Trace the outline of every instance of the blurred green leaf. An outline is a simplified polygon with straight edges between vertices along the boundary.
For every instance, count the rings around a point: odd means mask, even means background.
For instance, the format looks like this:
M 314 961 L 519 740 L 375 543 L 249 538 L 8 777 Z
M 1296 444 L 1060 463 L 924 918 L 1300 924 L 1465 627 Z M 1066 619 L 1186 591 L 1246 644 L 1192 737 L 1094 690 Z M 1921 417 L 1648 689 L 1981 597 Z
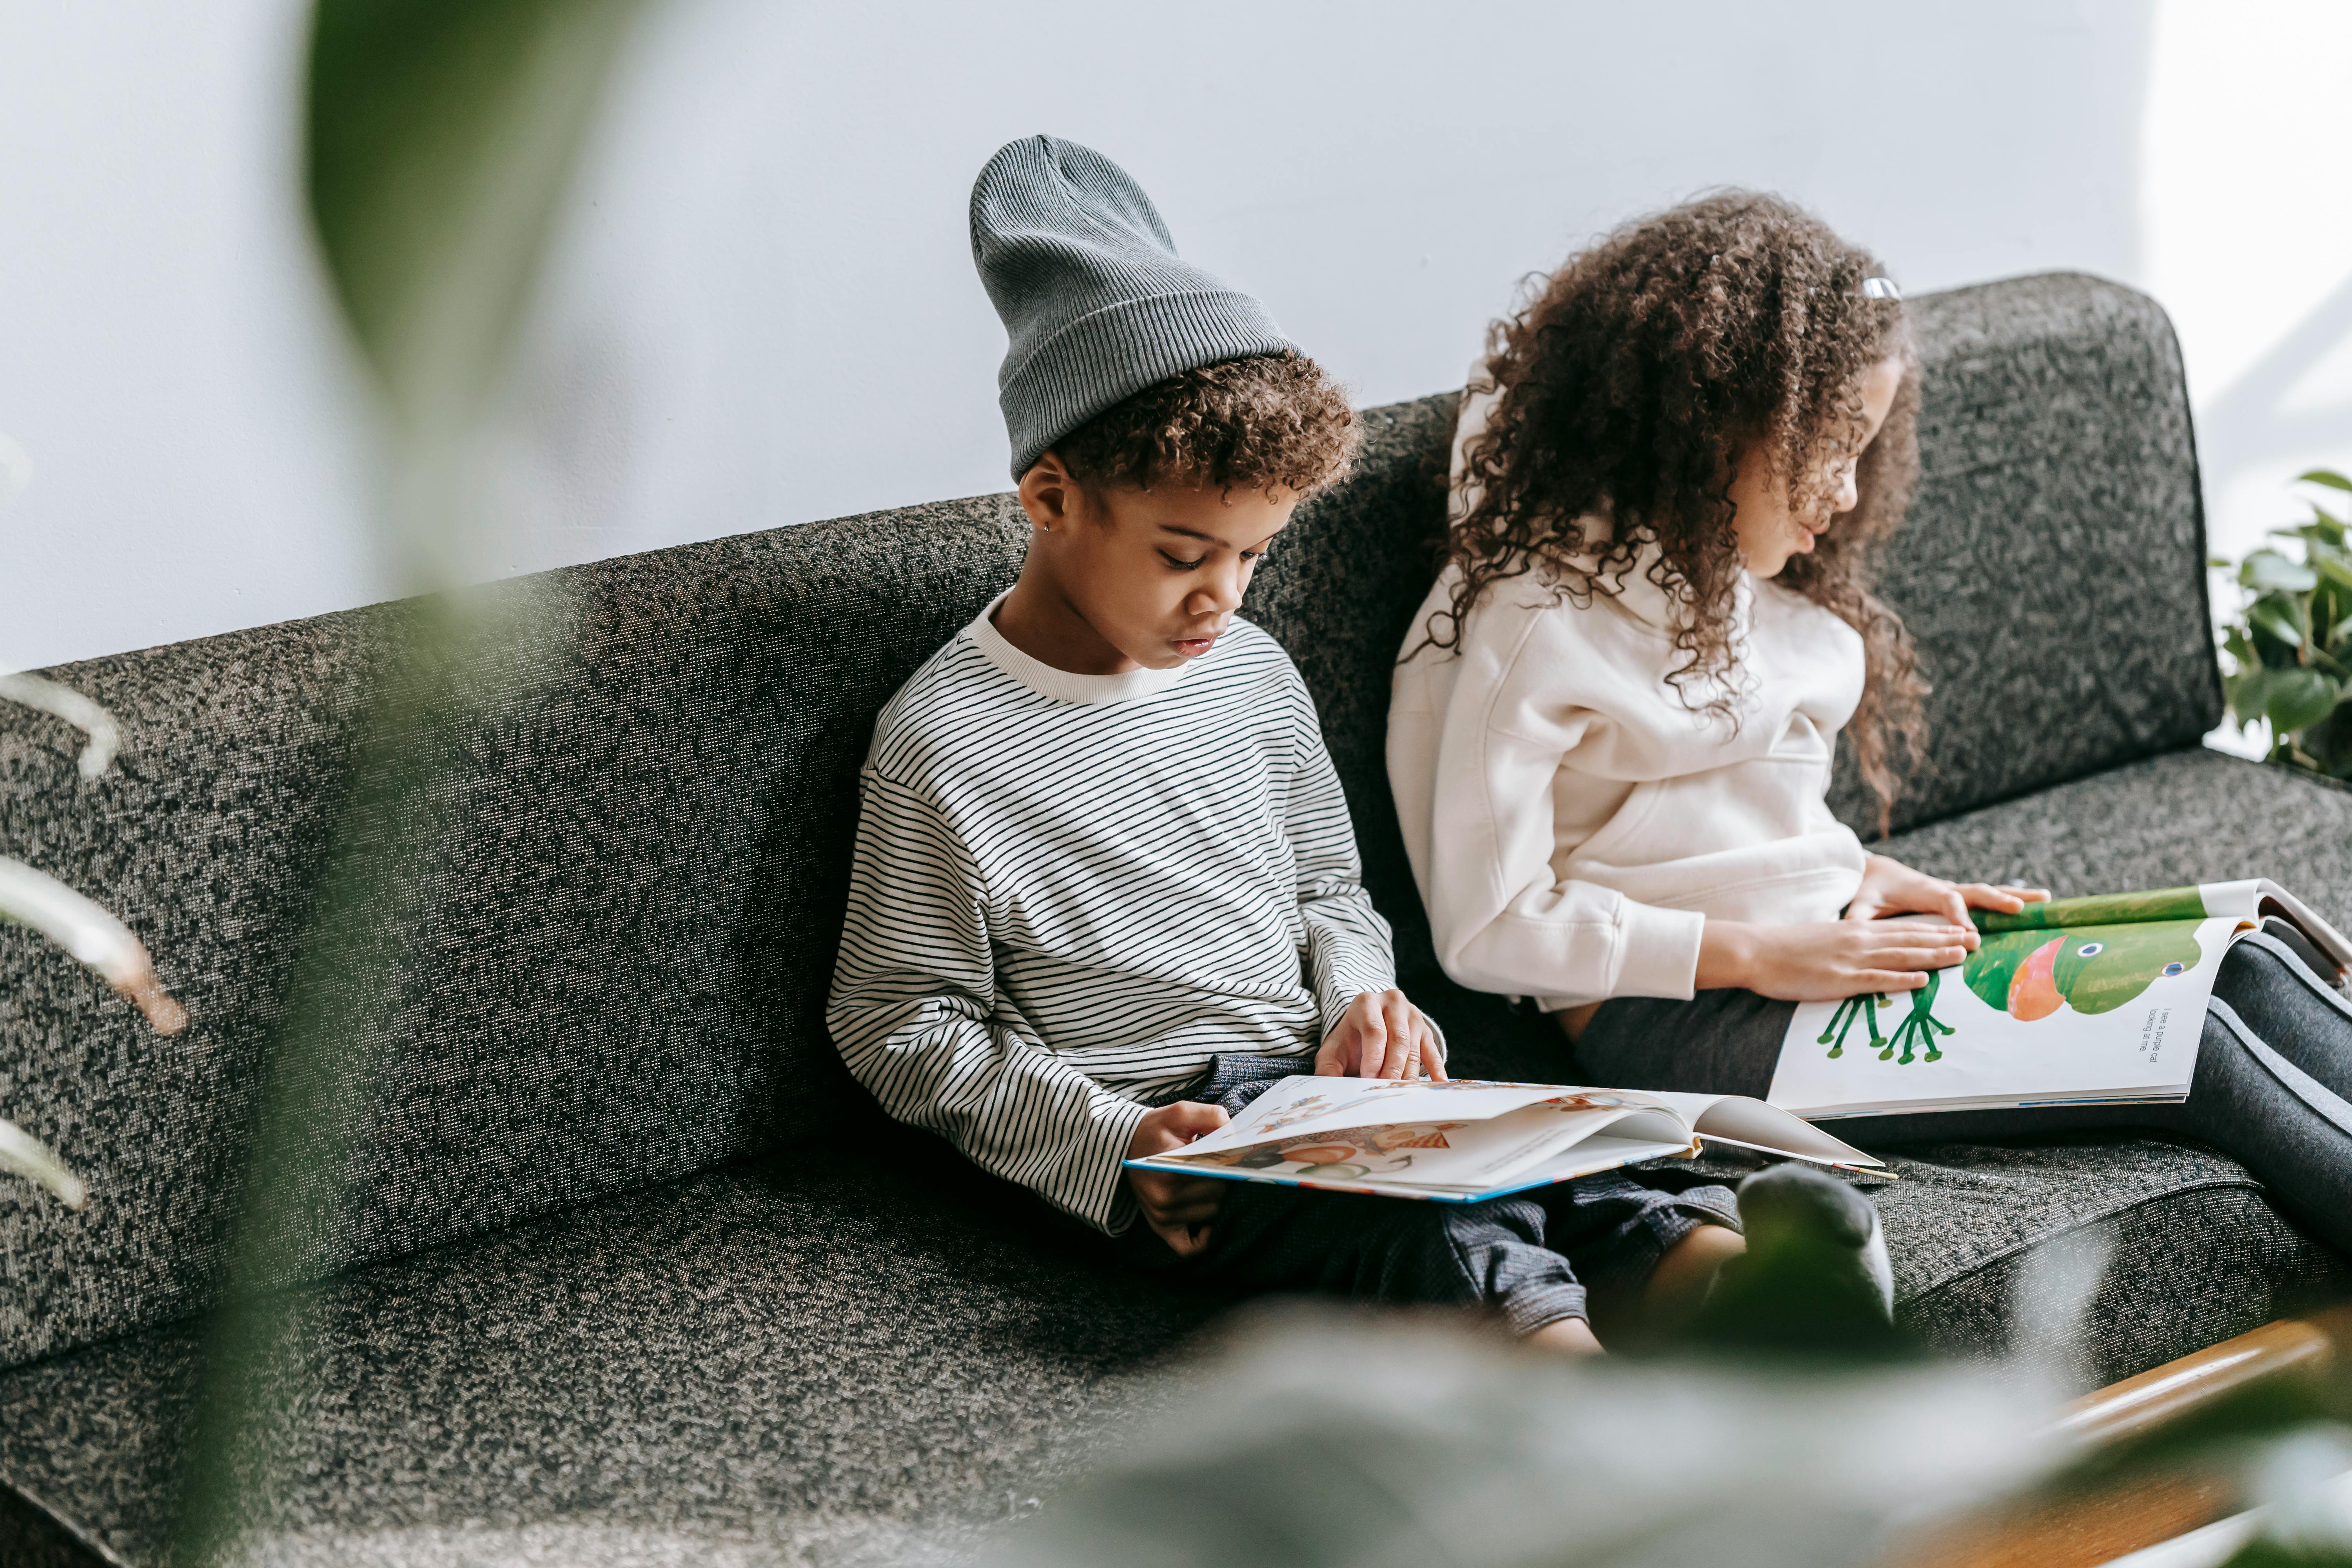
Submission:
M 2302 647 L 2304 629 L 2300 605 L 2279 595 L 2273 594 L 2256 601 L 2246 611 L 2247 624 L 2256 631 L 2263 633 L 2290 648 Z
M 2231 712 L 2241 725 L 2250 724 L 2265 717 L 2268 686 L 2273 672 L 2257 664 L 2244 669 L 2227 683 L 2225 696 Z
M 318 0 L 311 30 L 305 114 L 304 192 L 330 281 L 380 388 L 389 445 L 381 511 L 390 545 L 418 563 L 447 565 L 447 543 L 479 518 L 470 456 L 484 408 L 505 373 L 574 167 L 640 0 Z M 271 1420 L 285 1381 L 308 1373 L 293 1300 L 268 1293 L 310 1267 L 319 1238 L 347 1224 L 352 1192 L 340 1184 L 383 1065 L 339 1014 L 357 998 L 391 994 L 390 968 L 411 923 L 409 895 L 434 845 L 387 842 L 376 825 L 410 789 L 436 787 L 438 763 L 417 742 L 444 731 L 473 688 L 452 678 L 467 650 L 454 636 L 468 608 L 454 595 L 424 605 L 418 634 L 392 639 L 393 667 L 379 671 L 352 774 L 374 782 L 343 804 L 312 895 L 315 908 L 251 1118 L 242 1201 L 202 1360 L 203 1380 L 178 1457 L 180 1506 L 169 1561 L 205 1564 L 245 1558 L 235 1547 L 266 1514 L 287 1456 Z M 532 650 L 512 645 L 502 656 L 527 668 Z
M 2352 564 L 2331 553 L 2314 553 L 2312 564 L 2319 574 L 2339 586 L 2352 589 Z
M 2220 1564 L 2217 1568 L 2352 1568 L 2352 1552 L 2330 1551 L 2310 1552 L 2297 1546 L 2277 1542 L 2259 1536 Z
M 2315 585 L 2318 577 L 2310 568 L 2274 551 L 2260 550 L 2249 554 L 2240 566 L 2239 577 L 2242 585 L 2258 592 L 2305 592 Z
M 2269 672 L 2263 698 L 2263 710 L 2275 731 L 2283 734 L 2298 731 L 2323 720 L 2335 709 L 2340 694 L 2336 682 L 2315 670 L 2297 669 Z
M 2249 658 L 2241 661 L 2238 669 L 2224 679 L 2225 702 L 2232 718 L 2242 726 L 2252 724 L 2264 718 L 2266 708 L 2268 681 L 2273 672 L 2257 660 Z
M 314 23 L 308 95 L 308 196 L 327 268 L 355 333 L 383 384 L 394 416 L 412 431 L 467 425 L 505 363 L 581 143 L 637 0 L 321 0 Z
M 2352 493 L 2352 479 L 2340 473 L 2327 469 L 2315 468 L 2297 475 L 2294 482 L 2318 484 Z
M 2267 530 L 2267 537 L 2297 539 L 2309 546 L 2336 547 L 2341 545 L 2344 536 L 2344 525 L 2322 513 L 2309 522 Z

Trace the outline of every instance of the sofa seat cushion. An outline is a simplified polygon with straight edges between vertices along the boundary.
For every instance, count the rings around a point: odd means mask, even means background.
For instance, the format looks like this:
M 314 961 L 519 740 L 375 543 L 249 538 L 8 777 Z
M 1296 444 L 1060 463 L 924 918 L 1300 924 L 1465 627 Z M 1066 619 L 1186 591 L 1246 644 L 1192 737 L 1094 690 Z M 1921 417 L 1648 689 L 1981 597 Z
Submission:
M 2149 758 L 1896 836 L 1884 848 L 1901 860 L 1941 877 L 2042 884 L 2063 896 L 2266 876 L 2296 892 L 2340 928 L 2352 929 L 2352 789 L 2198 747 Z M 2084 1325 L 2084 1365 L 2102 1380 L 2194 1350 L 2316 1295 L 2352 1292 L 2342 1259 L 2283 1222 L 2242 1167 L 2221 1154 L 2182 1144 L 2162 1161 L 2168 1197 L 2141 1199 L 2150 1142 L 2084 1140 L 2076 1151 L 2086 1189 L 2105 1190 L 2110 1208 L 2093 1240 L 2114 1248 L 2108 1274 Z M 1953 1348 L 2009 1342 L 2004 1324 L 2023 1258 L 1977 1261 L 1983 1245 L 2005 1231 L 2019 1244 L 2048 1232 L 2056 1215 L 2034 1212 L 2008 1184 L 2024 1160 L 2029 1185 L 2043 1181 L 2061 1147 L 2038 1150 L 1912 1150 L 1914 1156 L 1948 1161 L 1955 1177 L 1938 1182 L 1932 1205 L 1965 1243 L 1922 1226 L 1920 1267 L 1942 1245 L 1954 1255 L 1917 1282 L 1916 1310 Z M 1879 1194 L 1890 1212 L 1921 1201 L 1907 1192 Z
M 2352 1292 L 2352 1275 L 2344 1259 L 2290 1225 L 2267 1200 L 2261 1184 L 2234 1159 L 2190 1141 L 2124 1134 L 2090 1134 L 2008 1145 L 1922 1144 L 1885 1154 L 1899 1180 L 1871 1191 L 1883 1214 L 1897 1273 L 1901 1321 L 1933 1349 L 1954 1356 L 1999 1358 L 2007 1375 L 2058 1377 L 2084 1389 L 2105 1385 L 2274 1320 L 2326 1304 Z
M 1081 1244 L 1016 1214 L 1017 1236 L 991 1222 L 1003 1192 L 929 1151 L 890 1147 L 887 1163 L 835 1173 L 780 1162 L 731 1166 L 372 1267 L 290 1297 L 310 1359 L 286 1400 L 267 1561 L 464 1561 L 529 1549 L 562 1563 L 670 1561 L 660 1541 L 689 1542 L 687 1562 L 898 1559 L 920 1537 L 946 1540 L 1007 1515 L 1066 1478 L 1104 1415 L 1150 1405 L 1151 1363 L 1217 1307 L 1096 1263 Z M 103 1342 L 0 1374 L 0 1475 L 84 1538 L 129 1563 L 163 1563 L 174 1508 L 173 1460 L 193 1419 L 204 1325 L 188 1321 Z
M 1923 870 L 1955 879 L 2004 880 L 2044 885 L 2064 896 L 2267 876 L 2296 893 L 2340 929 L 2352 930 L 2352 790 L 2328 781 L 2198 747 L 2149 758 L 1895 836 L 1879 848 Z
M 916 1561 L 956 1552 L 1071 1479 L 1114 1426 L 1148 1418 L 1174 1388 L 1166 1354 L 1228 1305 L 1121 1273 L 1009 1190 L 971 1173 L 939 1146 L 886 1131 L 862 1164 L 815 1172 L 785 1161 L 737 1165 L 372 1267 L 291 1298 L 311 1360 L 286 1395 L 263 1562 L 742 1563 Z M 1931 1342 L 1958 1351 L 2042 1351 L 2053 1314 L 2030 1311 L 2005 1338 L 2006 1308 L 2035 1244 L 2093 1231 L 2114 1256 L 2089 1331 L 2065 1350 L 2092 1378 L 2118 1377 L 2263 1321 L 2325 1286 L 2331 1261 L 2276 1219 L 2242 1171 L 2216 1153 L 2153 1140 L 2110 1138 L 2021 1148 L 1908 1150 L 1876 1195 L 1886 1215 L 1906 1320 Z M 175 1505 L 173 1458 L 188 1430 L 202 1352 L 202 1325 L 183 1321 L 0 1373 L 0 1476 L 78 1538 L 121 1563 L 162 1564 Z

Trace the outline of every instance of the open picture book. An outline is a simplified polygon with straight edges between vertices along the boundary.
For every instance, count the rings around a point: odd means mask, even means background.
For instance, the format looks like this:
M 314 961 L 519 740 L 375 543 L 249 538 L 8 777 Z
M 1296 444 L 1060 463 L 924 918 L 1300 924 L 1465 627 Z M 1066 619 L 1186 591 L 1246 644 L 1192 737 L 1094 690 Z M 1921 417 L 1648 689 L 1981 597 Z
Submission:
M 2294 925 L 2339 973 L 2352 965 L 2352 948 L 2332 926 L 2272 881 L 2255 879 L 2031 904 L 2015 915 L 1975 911 L 1982 945 L 1961 964 L 1931 974 L 1919 991 L 1799 1005 L 1785 1036 L 1768 1098 L 1772 1104 L 1810 1119 L 2053 1104 L 2178 1102 L 2188 1098 L 2209 999 L 2223 953 L 2272 916 Z
M 1873 1168 L 1881 1163 L 1790 1114 L 1750 1098 L 1463 1080 L 1389 1080 L 1301 1075 L 1279 1080 L 1221 1130 L 1168 1153 L 1124 1162 L 1129 1168 L 1444 1202 L 1477 1202 L 1651 1159 L 1696 1154 L 1704 1139 L 1828 1164 Z

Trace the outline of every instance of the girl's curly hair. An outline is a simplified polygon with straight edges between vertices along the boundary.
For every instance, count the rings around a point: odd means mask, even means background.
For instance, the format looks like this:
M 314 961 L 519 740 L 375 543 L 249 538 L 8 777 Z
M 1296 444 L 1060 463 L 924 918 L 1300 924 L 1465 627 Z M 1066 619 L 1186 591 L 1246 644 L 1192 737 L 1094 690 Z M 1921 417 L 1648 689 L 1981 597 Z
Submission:
M 1740 568 L 1728 489 L 1743 452 L 1767 442 L 1800 516 L 1828 504 L 1828 458 L 1862 437 L 1861 380 L 1876 363 L 1899 355 L 1905 374 L 1891 413 L 1858 463 L 1859 502 L 1806 552 L 1791 556 L 1776 581 L 1852 625 L 1864 641 L 1867 682 L 1849 732 L 1885 832 L 1899 784 L 1895 752 L 1921 755 L 1923 687 L 1900 618 L 1869 591 L 1874 556 L 1905 513 L 1916 476 L 1917 364 L 1900 303 L 1864 294 L 1880 264 L 1801 208 L 1769 195 L 1734 191 L 1714 195 L 1621 227 L 1553 273 L 1526 310 L 1492 328 L 1485 381 L 1497 395 L 1484 434 L 1467 444 L 1462 484 L 1467 508 L 1452 530 L 1448 558 L 1461 572 L 1450 609 L 1432 618 L 1426 641 L 1458 649 L 1463 619 L 1491 584 L 1534 571 L 1573 603 L 1616 593 L 1648 544 L 1660 551 L 1646 574 L 1681 610 L 1674 637 L 1684 661 L 1669 681 L 1693 709 L 1736 716 L 1732 618 Z

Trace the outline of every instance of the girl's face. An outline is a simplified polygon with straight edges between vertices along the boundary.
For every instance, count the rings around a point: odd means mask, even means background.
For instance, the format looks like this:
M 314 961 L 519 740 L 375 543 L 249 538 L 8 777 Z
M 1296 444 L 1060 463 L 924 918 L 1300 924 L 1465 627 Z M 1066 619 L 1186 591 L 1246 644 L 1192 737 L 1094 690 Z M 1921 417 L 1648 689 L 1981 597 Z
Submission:
M 1866 371 L 1860 384 L 1864 422 L 1859 440 L 1849 448 L 1830 445 L 1817 456 L 1817 472 L 1804 476 L 1801 486 L 1776 470 L 1772 450 L 1760 443 L 1743 453 L 1727 492 L 1737 510 L 1732 527 L 1745 565 L 1757 578 L 1777 577 L 1793 554 L 1811 552 L 1819 536 L 1842 514 L 1857 505 L 1856 472 L 1860 457 L 1885 424 L 1900 387 L 1904 368 L 1900 356 L 1889 355 Z M 1809 505 L 1792 499 L 1797 493 L 1812 497 Z

